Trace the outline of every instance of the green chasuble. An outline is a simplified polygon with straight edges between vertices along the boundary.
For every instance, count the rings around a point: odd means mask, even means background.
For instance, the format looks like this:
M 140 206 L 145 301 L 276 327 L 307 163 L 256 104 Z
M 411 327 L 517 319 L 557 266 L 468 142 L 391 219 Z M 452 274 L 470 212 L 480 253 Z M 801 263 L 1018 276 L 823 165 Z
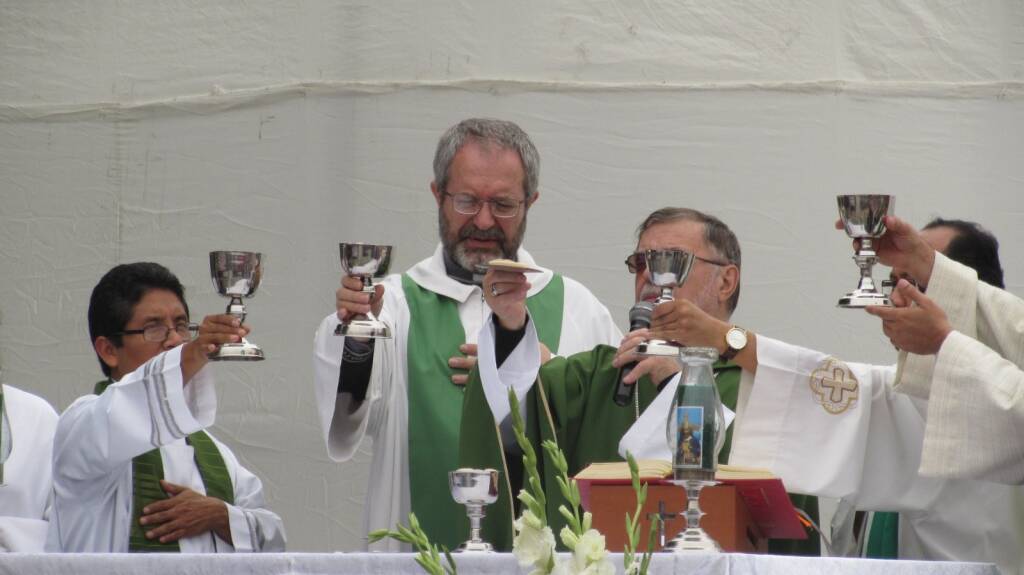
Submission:
M 539 445 L 543 439 L 556 439 L 566 456 L 570 475 L 574 475 L 591 463 L 623 460 L 618 453 L 619 441 L 636 420 L 636 410 L 643 412 L 658 394 L 656 386 L 645 376 L 637 382 L 637 403 L 619 407 L 611 399 L 618 380 L 618 371 L 611 363 L 617 350 L 609 346 L 598 346 L 592 350 L 564 358 L 556 357 L 542 367 L 537 377 L 542 385 L 534 385 L 526 397 L 527 414 L 526 433 L 538 454 L 539 471 L 544 482 L 548 520 L 556 535 L 566 522 L 556 509 L 565 502 L 557 485 L 554 466 Z M 463 414 L 459 462 L 461 466 L 499 469 L 503 481 L 497 502 L 487 507 L 482 536 L 499 550 L 511 551 L 514 519 L 518 514 L 518 502 L 515 498 L 522 486 L 522 456 L 506 457 L 499 430 L 488 405 L 478 373 L 474 369 L 467 387 Z M 717 362 L 713 368 L 723 403 L 735 411 L 742 369 L 733 363 Z M 730 426 L 719 461 L 727 461 L 732 431 Z M 807 542 L 769 542 L 773 552 L 794 554 L 794 550 L 774 548 L 774 543 L 803 545 Z M 816 499 L 809 498 L 814 506 L 807 511 L 817 519 Z M 817 551 L 817 538 L 813 537 L 813 549 Z M 791 496 L 795 502 L 802 496 Z
M 402 284 L 410 314 L 407 348 L 408 447 L 411 506 L 421 525 L 432 542 L 453 549 L 468 538 L 468 523 L 465 507 L 454 502 L 451 496 L 448 480 L 448 472 L 459 468 L 458 451 L 465 388 L 452 383 L 450 377 L 455 371 L 447 365 L 450 357 L 461 355 L 458 347 L 468 341 L 458 313 L 458 302 L 419 286 L 406 274 L 402 275 Z M 553 352 L 558 349 L 561 334 L 564 282 L 557 273 L 541 291 L 527 299 L 527 307 L 535 321 L 540 340 Z
M 169 498 L 158 482 L 164 478 L 162 457 L 159 449 L 153 449 L 132 459 L 132 483 L 133 487 L 131 527 L 129 537 L 129 552 L 179 552 L 180 548 L 177 542 L 163 543 L 145 538 L 145 528 L 139 523 L 143 508 L 156 501 Z M 210 436 L 201 430 L 186 437 L 186 442 L 193 447 L 195 459 L 207 496 L 219 499 L 230 505 L 234 505 L 234 491 L 231 479 L 222 455 Z M 94 389 L 96 395 L 101 394 L 112 382 L 107 379 L 97 383 Z

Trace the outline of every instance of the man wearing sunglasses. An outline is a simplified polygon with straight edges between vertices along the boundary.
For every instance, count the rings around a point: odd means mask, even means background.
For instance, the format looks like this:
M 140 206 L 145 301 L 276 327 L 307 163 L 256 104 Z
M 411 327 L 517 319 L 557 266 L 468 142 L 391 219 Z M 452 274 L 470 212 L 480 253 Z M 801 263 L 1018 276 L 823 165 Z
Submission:
M 464 388 L 468 371 L 476 362 L 476 337 L 490 310 L 481 289 L 479 267 L 495 259 L 515 260 L 540 270 L 523 289 L 524 304 L 539 311 L 538 329 L 541 341 L 551 350 L 568 355 L 604 343 L 617 343 L 622 336 L 605 307 L 581 284 L 539 267 L 522 247 L 528 212 L 538 199 L 539 155 L 527 134 L 514 123 L 492 119 L 468 119 L 450 128 L 437 144 L 431 190 L 438 207 L 440 242 L 433 255 L 401 274 L 387 277 L 372 296 L 361 292 L 361 280 L 346 276 L 336 294 L 336 309 L 322 321 L 315 338 L 314 371 L 318 405 L 329 456 L 341 462 L 351 458 L 368 435 L 374 443 L 368 498 L 364 510 L 364 532 L 393 527 L 414 511 L 433 542 L 453 548 L 465 539 L 465 511 L 450 496 L 446 473 L 456 468 Z M 393 338 L 362 341 L 333 335 L 339 322 L 371 311 L 392 329 Z M 374 546 L 378 550 L 399 550 L 399 544 L 389 539 Z
M 665 337 L 674 324 L 698 313 L 713 318 L 725 328 L 705 335 L 724 356 L 713 368 L 724 403 L 734 409 L 741 371 L 729 358 L 743 349 L 743 331 L 728 322 L 739 300 L 741 249 L 734 233 L 718 218 L 687 208 L 663 208 L 652 213 L 639 227 L 637 248 L 626 260 L 627 269 L 634 275 L 636 301 L 654 301 L 662 290 L 653 284 L 645 263 L 647 250 L 681 250 L 694 255 L 694 263 L 684 284 L 674 290 L 675 304 L 663 304 L 654 311 L 651 328 L 629 332 L 616 348 L 605 345 L 568 357 L 553 359 L 543 365 L 534 324 L 538 317 L 523 304 L 524 275 L 490 270 L 483 283 L 493 315 L 480 334 L 480 361 L 467 389 L 460 446 L 460 465 L 507 469 L 497 503 L 490 506 L 484 522 L 486 539 L 502 548 L 510 547 L 512 539 L 511 494 L 517 493 L 523 479 L 518 447 L 511 434 L 507 388 L 515 389 L 532 439 L 556 439 L 566 454 L 571 475 L 593 462 L 620 460 L 620 441 L 660 393 L 672 395 L 680 367 L 675 358 L 636 358 L 635 349 L 645 339 Z M 611 399 L 620 379 L 619 367 L 636 362 L 635 368 L 621 380 L 636 387 L 632 401 L 621 407 Z M 555 511 L 561 501 L 557 484 L 546 485 L 553 531 L 558 532 L 564 519 Z M 817 555 L 817 542 L 812 538 L 807 549 L 795 548 L 787 542 L 772 542 L 774 552 L 800 552 Z M 664 423 L 655 434 L 664 443 Z M 728 457 L 728 439 L 722 453 L 723 460 Z
M 1007 573 L 1019 572 L 1024 563 L 1024 526 L 1019 515 L 1024 503 L 1024 488 L 960 479 L 937 479 L 919 474 L 926 427 L 932 408 L 928 399 L 905 395 L 896 384 L 898 366 L 849 363 L 825 353 L 785 343 L 748 332 L 748 349 L 735 359 L 754 378 L 744 379 L 733 444 L 732 463 L 772 469 L 793 490 L 843 499 L 845 508 L 900 513 L 876 513 L 865 528 L 868 535 L 864 550 L 867 556 L 994 562 Z M 918 232 L 898 218 L 889 217 L 890 232 L 878 249 L 883 262 L 893 266 L 892 277 L 915 280 L 921 288 L 939 288 L 929 274 L 932 259 L 937 260 L 936 269 L 960 268 L 1000 288 L 1004 285 L 996 238 L 973 222 L 935 219 Z M 693 328 L 670 332 L 675 337 L 700 343 L 701 322 L 694 322 Z M 893 242 L 912 243 L 924 250 L 910 250 L 902 258 Z M 901 279 L 902 288 L 893 293 L 894 302 L 903 305 L 904 291 L 913 288 Z M 1015 441 L 1017 436 L 986 438 L 986 442 Z M 884 317 L 902 310 L 873 310 Z M 920 358 L 921 363 L 935 363 L 934 358 Z M 967 420 L 965 426 L 973 426 L 979 422 Z
M 168 269 L 154 262 L 118 265 L 105 274 L 92 292 L 88 315 L 90 333 L 105 379 L 96 384 L 94 394 L 78 398 L 60 417 L 54 442 L 54 514 L 51 520 L 48 547 L 57 552 L 210 552 L 283 551 L 285 541 L 281 518 L 264 507 L 261 481 L 240 464 L 231 450 L 204 431 L 214 422 L 216 403 L 212 377 L 205 366 L 220 344 L 238 342 L 250 330 L 231 315 L 208 315 L 199 326 L 190 323 L 182 284 Z

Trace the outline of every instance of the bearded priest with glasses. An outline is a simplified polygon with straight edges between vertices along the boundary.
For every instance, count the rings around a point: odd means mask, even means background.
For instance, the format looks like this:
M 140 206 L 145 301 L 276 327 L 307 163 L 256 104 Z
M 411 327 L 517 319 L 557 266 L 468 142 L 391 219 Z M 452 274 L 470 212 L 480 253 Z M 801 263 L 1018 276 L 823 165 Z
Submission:
M 431 541 L 453 548 L 465 538 L 468 527 L 464 508 L 455 504 L 450 495 L 447 472 L 458 468 L 459 431 L 467 372 L 476 362 L 476 336 L 490 311 L 475 268 L 496 259 L 514 260 L 542 271 L 517 287 L 527 306 L 536 313 L 539 339 L 550 351 L 567 355 L 604 343 L 617 343 L 622 336 L 607 310 L 582 284 L 539 267 L 522 245 L 528 212 L 538 199 L 539 155 L 528 135 L 515 123 L 494 119 L 467 119 L 447 130 L 438 143 L 434 159 L 434 179 L 430 187 L 437 205 L 441 241 L 434 253 L 405 272 L 387 277 L 373 295 L 362 293 L 359 278 L 344 277 L 336 294 L 336 308 L 321 323 L 315 338 L 314 371 L 318 406 L 329 457 L 339 462 L 351 459 L 367 438 L 373 441 L 369 488 L 363 523 L 364 533 L 406 522 L 413 510 Z M 390 327 L 394 338 L 370 340 L 334 336 L 339 322 L 371 312 Z M 400 544 L 387 539 L 373 546 L 375 550 L 399 550 Z
M 50 551 L 79 552 L 238 552 L 285 551 L 285 537 L 281 518 L 265 508 L 261 480 L 241 465 L 231 450 L 204 430 L 213 424 L 216 406 L 212 375 L 206 367 L 208 356 L 222 344 L 240 341 L 250 330 L 229 314 L 207 316 L 199 326 L 190 323 L 182 284 L 167 268 L 153 262 L 117 265 L 102 278 L 92 292 L 88 315 L 90 333 L 105 379 L 96 384 L 94 394 L 79 398 L 60 416 L 54 441 L 54 513 L 50 523 L 47 546 Z

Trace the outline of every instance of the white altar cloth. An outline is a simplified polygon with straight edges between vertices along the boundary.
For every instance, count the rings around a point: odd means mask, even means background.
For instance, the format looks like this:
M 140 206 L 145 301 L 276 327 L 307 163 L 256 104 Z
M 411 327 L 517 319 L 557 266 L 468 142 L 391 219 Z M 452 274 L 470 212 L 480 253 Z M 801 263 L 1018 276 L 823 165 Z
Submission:
M 419 574 L 423 573 L 410 554 L 380 553 L 342 553 L 328 554 L 287 553 L 283 554 L 231 554 L 209 555 L 151 554 L 0 554 L 0 575 L 140 575 L 180 574 L 185 575 L 296 575 Z M 958 563 L 831 558 L 814 558 L 734 554 L 677 556 L 657 553 L 651 564 L 651 574 L 722 575 L 756 574 L 768 575 L 999 575 L 995 565 Z M 530 570 L 520 568 L 511 553 L 489 555 L 455 556 L 459 574 L 522 574 Z M 622 574 L 622 554 L 613 554 L 613 562 Z

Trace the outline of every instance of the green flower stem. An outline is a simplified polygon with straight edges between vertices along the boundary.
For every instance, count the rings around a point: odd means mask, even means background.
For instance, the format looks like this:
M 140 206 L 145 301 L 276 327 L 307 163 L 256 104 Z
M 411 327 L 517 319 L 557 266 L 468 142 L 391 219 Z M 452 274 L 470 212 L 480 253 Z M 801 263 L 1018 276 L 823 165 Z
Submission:
M 372 531 L 369 535 L 369 543 L 375 543 L 385 538 L 391 538 L 410 545 L 416 548 L 418 553 L 414 560 L 430 575 L 457 575 L 457 567 L 448 549 L 431 544 L 428 537 L 421 527 L 414 513 L 410 513 L 409 519 L 410 527 L 406 527 L 400 524 L 396 525 L 396 530 L 383 529 Z M 447 563 L 447 567 L 442 564 L 440 554 L 443 549 Z
M 647 498 L 647 484 L 640 483 L 638 464 L 632 454 L 627 451 L 627 461 L 630 469 L 631 483 L 637 499 L 637 504 L 632 517 L 628 513 L 625 518 L 627 538 L 626 546 L 624 550 L 624 568 L 627 574 L 646 575 L 652 556 L 657 525 L 662 519 L 657 516 L 651 523 L 648 538 L 647 550 L 638 560 L 636 553 L 640 535 L 640 521 L 642 510 Z
M 527 484 L 530 490 L 522 489 L 518 497 L 542 523 L 541 527 L 548 525 L 546 510 L 546 498 L 538 469 L 538 462 L 536 453 L 532 445 L 528 440 L 525 433 L 525 423 L 520 413 L 520 404 L 513 390 L 509 389 L 508 395 L 512 418 L 513 429 L 516 440 L 523 452 L 523 463 L 527 476 Z M 530 500 L 523 499 L 525 494 Z

